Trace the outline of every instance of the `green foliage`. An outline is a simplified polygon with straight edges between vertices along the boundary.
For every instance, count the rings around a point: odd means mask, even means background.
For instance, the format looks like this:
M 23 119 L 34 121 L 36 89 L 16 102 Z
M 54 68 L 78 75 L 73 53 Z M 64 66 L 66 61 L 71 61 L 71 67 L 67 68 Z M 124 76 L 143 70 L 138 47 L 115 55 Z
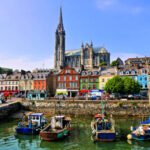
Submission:
M 112 61 L 111 66 L 118 66 L 119 64 L 117 60 L 113 60 L 115 61 Z
M 112 79 L 108 80 L 108 81 L 105 86 L 104 89 L 106 92 L 111 93 L 123 93 L 124 89 L 123 91 L 124 87 L 123 80 L 121 77 L 117 76 L 113 77 Z
M 123 78 L 124 86 L 124 93 L 129 94 L 135 94 L 140 92 L 140 86 L 137 81 L 136 82 L 133 78 L 129 77 L 125 77 Z
M 103 61 L 98 65 L 101 66 L 106 66 L 107 64 L 107 63 Z
M 112 79 L 108 80 L 108 81 L 105 86 L 104 89 L 106 92 L 113 93 L 128 94 L 135 94 L 140 92 L 140 86 L 137 81 L 136 82 L 133 78 L 129 77 L 126 77 L 122 78 L 118 76 L 113 77 Z
M 0 67 L 0 74 L 7 73 L 5 74 L 10 74 L 14 71 L 13 70 L 8 68 L 4 68 Z

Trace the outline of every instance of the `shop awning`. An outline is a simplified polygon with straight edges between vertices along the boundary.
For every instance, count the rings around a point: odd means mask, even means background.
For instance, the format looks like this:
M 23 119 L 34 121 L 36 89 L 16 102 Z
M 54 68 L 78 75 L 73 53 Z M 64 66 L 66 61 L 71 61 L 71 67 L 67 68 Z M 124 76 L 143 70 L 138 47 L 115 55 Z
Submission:
M 68 95 L 68 93 L 67 89 L 57 89 L 56 91 L 56 95 Z

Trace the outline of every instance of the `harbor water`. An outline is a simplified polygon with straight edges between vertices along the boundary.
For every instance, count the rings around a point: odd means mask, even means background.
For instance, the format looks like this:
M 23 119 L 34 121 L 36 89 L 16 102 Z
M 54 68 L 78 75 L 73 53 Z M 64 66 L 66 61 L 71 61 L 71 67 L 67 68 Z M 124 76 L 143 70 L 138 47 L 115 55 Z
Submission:
M 73 119 L 73 125 L 72 123 L 73 130 L 70 136 L 60 141 L 54 142 L 50 142 L 42 141 L 38 135 L 36 136 L 18 135 L 15 133 L 15 129 L 17 122 L 17 120 L 11 120 L 3 122 L 1 120 L 0 125 L 0 150 L 150 150 L 150 141 L 144 142 L 131 141 L 127 141 L 126 136 L 130 131 L 130 126 L 132 125 L 136 126 L 142 120 L 140 119 L 129 119 L 131 118 L 123 119 L 115 119 L 116 129 L 117 127 L 118 136 L 117 140 L 114 142 L 98 142 L 94 143 L 92 140 L 91 135 L 91 130 L 90 126 L 91 118 L 83 118 L 85 117 L 78 119 L 80 118 Z

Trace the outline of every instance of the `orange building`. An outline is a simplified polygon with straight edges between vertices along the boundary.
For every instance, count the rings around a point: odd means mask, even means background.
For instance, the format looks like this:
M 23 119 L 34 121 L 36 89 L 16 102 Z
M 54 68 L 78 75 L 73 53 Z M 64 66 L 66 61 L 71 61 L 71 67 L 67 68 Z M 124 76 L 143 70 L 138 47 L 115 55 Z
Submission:
M 37 91 L 46 91 L 47 90 L 47 86 L 46 82 L 47 84 L 46 80 L 47 82 L 47 77 L 49 72 L 36 72 L 34 73 L 33 74 L 34 77 L 33 81 L 34 79 L 33 84 L 33 89 Z

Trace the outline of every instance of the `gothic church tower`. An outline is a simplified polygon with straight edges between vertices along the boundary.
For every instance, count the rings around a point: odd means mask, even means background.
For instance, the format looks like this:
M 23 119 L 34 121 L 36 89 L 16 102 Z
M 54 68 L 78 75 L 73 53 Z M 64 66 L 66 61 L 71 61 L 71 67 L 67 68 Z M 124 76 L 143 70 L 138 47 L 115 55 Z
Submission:
M 62 9 L 61 7 L 60 10 L 59 23 L 55 33 L 55 52 L 54 56 L 55 54 L 54 59 L 54 69 L 57 69 L 58 70 L 64 67 L 65 67 L 65 32 L 63 24 Z

